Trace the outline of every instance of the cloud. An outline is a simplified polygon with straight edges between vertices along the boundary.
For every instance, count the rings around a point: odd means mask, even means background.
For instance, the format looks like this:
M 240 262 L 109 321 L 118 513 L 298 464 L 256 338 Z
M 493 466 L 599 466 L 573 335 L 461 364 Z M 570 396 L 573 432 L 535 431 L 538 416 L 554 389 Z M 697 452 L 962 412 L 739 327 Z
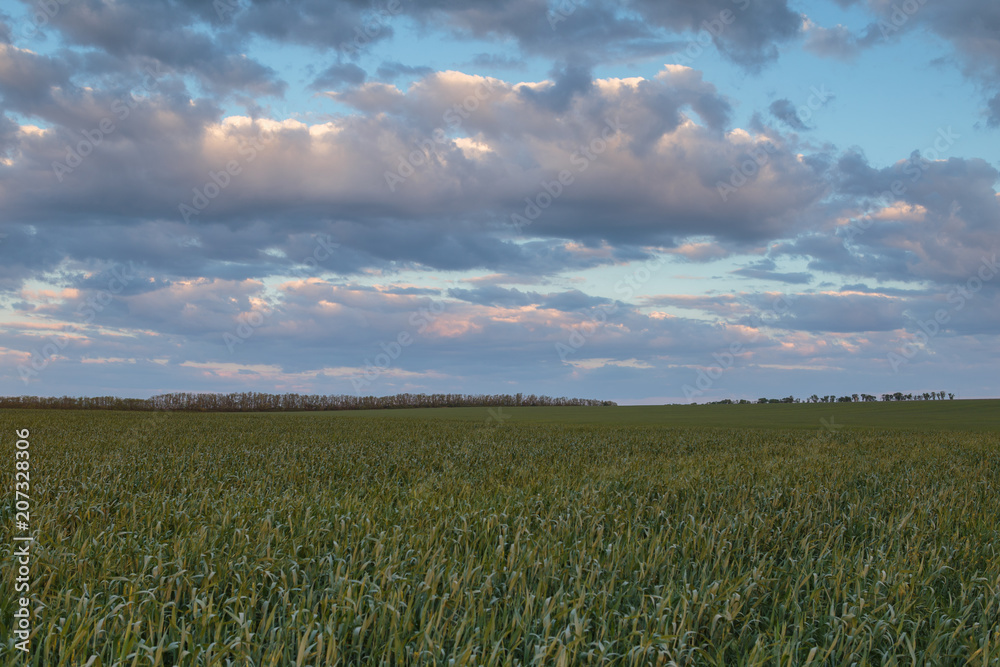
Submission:
M 831 28 L 825 28 L 810 23 L 806 33 L 806 38 L 803 46 L 806 50 L 823 57 L 833 58 L 849 62 L 853 61 L 859 54 L 863 47 L 856 36 L 846 27 L 842 25 L 837 25 Z
M 789 7 L 786 0 L 766 0 L 759 2 L 733 2 L 729 0 L 710 0 L 694 3 L 683 0 L 631 0 L 630 4 L 649 22 L 675 32 L 708 30 L 716 46 L 723 56 L 747 70 L 756 71 L 779 57 L 778 45 L 799 36 L 802 28 L 802 17 Z
M 269 387 L 312 392 L 352 391 L 349 380 L 402 331 L 414 335 L 413 346 L 370 388 L 371 392 L 515 389 L 604 395 L 611 385 L 642 396 L 682 396 L 681 386 L 737 341 L 746 351 L 713 391 L 781 391 L 809 373 L 823 383 L 872 381 L 885 358 L 942 307 L 953 316 L 913 363 L 944 377 L 958 367 L 995 376 L 1000 281 L 989 280 L 962 296 L 1000 247 L 998 170 L 986 160 L 955 156 L 952 130 L 887 167 L 872 165 L 861 152 L 801 137 L 810 127 L 783 95 L 740 127 L 740 104 L 697 69 L 670 63 L 651 76 L 606 75 L 644 63 L 683 61 L 690 44 L 709 45 L 746 75 L 763 70 L 790 46 L 846 61 L 883 40 L 878 19 L 892 16 L 894 2 L 837 0 L 842 7 L 868 8 L 872 23 L 860 31 L 815 25 L 783 0 L 645 0 L 557 3 L 535 0 L 403 2 L 399 13 L 381 11 L 365 0 L 228 3 L 81 0 L 62 5 L 44 40 L 15 44 L 6 16 L 0 24 L 0 285 L 4 307 L 0 381 L 20 392 L 19 364 L 34 363 L 52 335 L 71 340 L 31 387 L 52 393 L 108 393 Z M 953 44 L 955 64 L 984 90 L 984 126 L 1000 124 L 1000 77 L 993 5 L 962 0 L 949 9 L 927 2 L 890 41 L 912 30 L 929 30 Z M 472 38 L 471 71 L 437 70 L 384 57 L 404 32 L 431 39 Z M 700 294 L 661 294 L 677 277 L 658 275 L 632 303 L 611 300 L 604 275 L 635 275 L 641 261 L 671 256 L 697 277 Z M 299 82 L 310 109 L 275 110 L 289 89 L 284 77 Z M 763 326 L 753 317 L 772 308 L 785 288 L 790 306 Z M 552 70 L 544 81 L 507 76 L 529 64 Z M 81 306 L 94 298 L 106 301 L 88 322 Z M 561 359 L 556 346 L 572 339 L 585 343 Z M 242 328 L 251 332 L 232 348 L 223 337 Z M 733 292 L 733 285 L 761 285 L 762 293 Z M 135 275 L 122 286 L 116 275 L 126 268 Z M 259 59 L 271 48 L 281 52 L 272 62 Z
M 826 29 L 807 23 L 807 36 L 805 48 L 817 54 L 849 60 L 862 50 L 899 39 L 911 32 L 924 29 L 946 40 L 954 50 L 957 62 L 965 76 L 981 85 L 989 96 L 984 112 L 988 127 L 1000 126 L 1000 110 L 993 102 L 1000 93 L 1000 33 L 996 30 L 1000 17 L 1000 5 L 990 0 L 957 0 L 946 3 L 924 3 L 906 4 L 888 0 L 860 0 L 842 5 L 864 5 L 873 21 L 855 35 L 842 26 Z
M 560 68 L 551 72 L 555 82 L 537 88 L 529 86 L 523 86 L 518 89 L 520 94 L 536 104 L 557 114 L 562 114 L 569 108 L 574 96 L 584 94 L 592 88 L 592 77 L 589 64 L 577 61 L 565 64 Z
M 543 0 L 478 0 L 457 6 L 445 0 L 375 6 L 361 0 L 302 0 L 294 3 L 252 2 L 191 3 L 178 0 L 164 3 L 141 0 L 123 5 L 109 5 L 98 0 L 82 0 L 59 11 L 52 22 L 72 44 L 98 48 L 122 58 L 144 57 L 157 59 L 169 68 L 194 73 L 219 91 L 256 88 L 260 92 L 282 86 L 265 66 L 239 58 L 241 44 L 254 36 L 278 43 L 295 44 L 352 58 L 394 35 L 401 21 L 412 20 L 429 29 L 446 30 L 457 35 L 489 40 L 515 39 L 522 51 L 564 60 L 586 44 L 591 57 L 628 57 L 665 55 L 683 46 L 668 37 L 712 27 L 712 39 L 725 57 L 748 70 L 756 70 L 778 58 L 778 46 L 798 36 L 803 20 L 782 0 L 748 3 L 717 0 L 695 4 L 682 0 L 632 0 L 624 6 L 611 0 L 553 5 Z M 214 45 L 203 38 L 204 27 L 218 35 Z
M 347 86 L 359 86 L 365 82 L 367 74 L 363 68 L 351 63 L 338 63 L 328 67 L 320 73 L 310 85 L 311 88 L 322 90 L 327 89 L 338 89 Z
M 752 268 L 742 268 L 731 272 L 732 274 L 750 278 L 768 280 L 791 284 L 806 284 L 812 282 L 813 278 L 812 274 L 805 272 L 795 272 L 785 273 Z
M 996 94 L 987 102 L 987 122 L 990 128 L 995 128 L 1000 127 L 1000 93 Z
M 994 187 L 1000 175 L 992 165 L 981 159 L 955 158 L 931 160 L 917 152 L 909 158 L 882 169 L 872 168 L 863 157 L 854 152 L 844 155 L 838 165 L 838 192 L 855 198 L 855 208 L 846 210 L 833 227 L 833 238 L 806 235 L 789 245 L 776 246 L 775 252 L 811 256 L 810 268 L 848 275 L 877 277 L 884 280 L 929 281 L 944 284 L 967 277 L 975 270 L 982 258 L 1000 250 L 1000 200 Z M 867 194 L 885 192 L 881 199 L 869 202 Z
M 0 114 L 0 158 L 10 158 L 19 143 L 19 135 L 21 130 L 19 124 L 5 114 Z
M 795 106 L 789 99 L 780 99 L 773 102 L 769 107 L 770 113 L 776 118 L 792 129 L 799 131 L 807 131 L 813 129 L 805 124 L 799 116 Z
M 108 56 L 104 66 L 111 71 L 141 69 L 152 64 L 169 72 L 194 75 L 204 87 L 219 95 L 240 93 L 258 96 L 283 94 L 288 84 L 280 80 L 273 69 L 245 56 L 241 51 L 242 37 L 236 33 L 223 31 L 208 35 L 199 25 L 217 12 L 209 2 L 196 11 L 188 3 L 142 0 L 126 3 L 109 3 L 98 0 L 81 0 L 73 3 L 62 4 L 50 19 L 52 26 L 58 29 L 66 42 L 74 46 L 98 49 Z
M 590 296 L 578 290 L 544 294 L 532 291 L 524 291 L 496 286 L 486 286 L 473 289 L 450 289 L 448 293 L 451 297 L 479 305 L 509 308 L 517 308 L 530 306 L 568 312 L 586 310 L 609 302 L 605 299 Z
M 499 54 L 479 53 L 474 56 L 469 63 L 470 67 L 480 68 L 519 69 L 525 68 L 526 63 L 523 59 L 504 54 Z
M 544 256 L 560 258 L 562 269 L 615 261 L 613 256 L 586 255 L 563 244 L 568 241 L 592 245 L 607 241 L 627 255 L 632 246 L 674 246 L 677 240 L 694 234 L 745 243 L 791 231 L 829 187 L 826 175 L 781 145 L 784 138 L 726 130 L 729 104 L 699 73 L 684 67 L 667 67 L 653 79 L 599 79 L 546 98 L 552 83 L 513 83 L 455 72 L 435 72 L 401 90 L 375 81 L 333 95 L 359 112 L 315 123 L 220 115 L 216 107 L 178 97 L 165 85 L 126 99 L 85 90 L 70 99 L 42 91 L 47 116 L 68 124 L 17 133 L 20 151 L 0 185 L 5 213 L 26 225 L 44 224 L 45 247 L 36 270 L 50 270 L 63 256 L 80 262 L 96 257 L 141 261 L 190 274 L 235 279 L 287 270 L 288 260 L 260 255 L 261 248 L 288 249 L 291 235 L 334 234 L 344 246 L 332 270 L 344 271 L 414 265 L 454 270 L 476 269 L 546 273 Z M 727 200 L 719 196 L 718 186 L 767 141 L 778 147 L 755 177 Z M 512 219 L 538 200 L 546 209 L 523 230 L 540 241 L 514 244 Z M 107 117 L 115 127 L 97 146 L 84 145 L 75 128 L 96 128 Z M 122 119 L 112 111 L 124 99 L 134 105 Z M 550 206 L 544 183 L 562 187 Z M 72 155 L 85 148 L 88 154 L 77 165 Z M 563 186 L 556 182 L 564 171 L 573 181 Z M 51 170 L 54 162 L 65 166 L 61 174 Z M 183 246 L 182 261 L 171 260 Z
M 412 66 L 394 61 L 386 61 L 379 66 L 376 73 L 382 79 L 393 80 L 402 77 L 415 77 L 422 78 L 433 73 L 433 68 L 422 66 Z
M 66 64 L 52 57 L 40 55 L 29 50 L 19 48 L 11 44 L 0 43 L 0 94 L 6 109 L 25 113 L 37 113 L 57 122 L 67 120 L 67 115 L 54 113 L 59 105 L 52 92 L 69 87 L 70 69 Z
M 666 249 L 665 252 L 671 254 L 679 256 L 691 262 L 704 262 L 713 261 L 724 258 L 730 255 L 730 251 L 719 244 L 711 242 L 689 242 L 674 248 Z

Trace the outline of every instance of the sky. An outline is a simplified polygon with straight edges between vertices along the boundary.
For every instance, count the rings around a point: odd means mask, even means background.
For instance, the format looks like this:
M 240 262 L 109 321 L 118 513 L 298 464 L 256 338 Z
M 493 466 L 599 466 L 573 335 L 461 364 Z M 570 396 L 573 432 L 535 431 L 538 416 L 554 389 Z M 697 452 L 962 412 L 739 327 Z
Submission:
M 948 391 L 960 398 L 1000 397 L 1000 5 L 993 0 L 468 0 L 129 0 L 0 0 L 0 395 L 145 396 L 177 391 L 385 395 L 399 393 L 531 393 L 649 404 L 834 394 Z

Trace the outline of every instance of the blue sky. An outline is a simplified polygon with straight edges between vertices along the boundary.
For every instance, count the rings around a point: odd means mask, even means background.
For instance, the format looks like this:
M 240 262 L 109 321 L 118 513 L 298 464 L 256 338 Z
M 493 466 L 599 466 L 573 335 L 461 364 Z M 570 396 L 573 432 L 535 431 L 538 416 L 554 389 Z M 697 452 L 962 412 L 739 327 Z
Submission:
M 695 4 L 680 0 L 428 2 L 128 2 L 77 0 L 0 4 L 0 393 L 145 396 L 168 391 L 288 391 L 341 394 L 460 391 L 574 395 L 643 404 L 786 395 L 946 391 L 968 398 L 998 395 L 1000 301 L 994 267 L 1000 239 L 1000 7 L 988 2 L 713 0 Z M 350 43 L 367 25 L 370 38 Z

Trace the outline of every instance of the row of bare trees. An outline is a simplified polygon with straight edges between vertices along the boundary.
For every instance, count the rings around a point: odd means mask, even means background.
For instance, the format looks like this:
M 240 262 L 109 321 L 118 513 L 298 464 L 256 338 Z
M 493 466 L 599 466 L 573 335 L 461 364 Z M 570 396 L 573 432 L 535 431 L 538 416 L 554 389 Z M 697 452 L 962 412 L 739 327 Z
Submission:
M 874 395 L 862 393 L 842 396 L 831 395 L 819 396 L 815 394 L 806 399 L 800 399 L 790 396 L 781 399 L 761 397 L 755 402 L 760 404 L 771 403 L 819 403 L 852 402 L 875 402 L 880 399 Z M 944 400 L 946 395 L 950 401 L 955 399 L 955 393 L 937 392 L 925 392 L 917 394 L 897 392 L 881 394 L 881 401 L 940 400 Z M 749 404 L 754 402 L 744 399 L 739 400 L 727 399 L 711 402 L 711 404 Z
M 955 396 L 954 393 L 947 393 L 943 391 L 935 392 L 923 392 L 918 394 L 897 392 L 881 394 L 881 401 L 885 402 L 894 401 L 927 400 L 945 400 L 946 394 L 949 400 L 953 400 Z M 808 402 L 875 402 L 879 400 L 875 395 L 865 394 L 853 394 L 849 396 L 836 397 L 832 395 L 820 397 L 814 394 L 808 400 Z
M 131 410 L 154 410 L 228 412 L 305 411 L 447 407 L 579 406 L 614 406 L 616 402 L 600 400 L 516 394 L 402 394 L 378 397 L 374 396 L 278 394 L 244 392 L 224 394 L 183 392 L 158 395 L 147 399 L 121 398 L 112 396 L 94 397 L 38 397 L 32 396 L 0 397 L 0 408 Z

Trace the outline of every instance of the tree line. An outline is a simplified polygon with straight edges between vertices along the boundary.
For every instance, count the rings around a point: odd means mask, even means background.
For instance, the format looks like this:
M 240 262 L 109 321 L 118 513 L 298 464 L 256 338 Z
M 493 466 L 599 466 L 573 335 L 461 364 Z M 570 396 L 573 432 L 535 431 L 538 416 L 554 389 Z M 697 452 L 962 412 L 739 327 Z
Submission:
M 150 411 L 160 410 L 177 411 L 225 412 L 310 411 L 451 407 L 579 406 L 616 406 L 615 401 L 517 394 L 402 394 L 382 396 L 275 394 L 244 392 L 223 394 L 178 392 L 158 395 L 145 399 L 109 396 L 91 397 L 56 397 L 14 396 L 0 397 L 0 408 L 119 410 Z
M 894 401 L 929 400 L 945 400 L 946 395 L 949 400 L 954 400 L 956 394 L 942 391 L 935 392 L 907 393 L 898 392 L 881 394 L 880 399 L 876 395 L 866 394 L 855 394 L 840 396 L 832 395 L 820 396 L 813 394 L 807 399 L 800 399 L 793 396 L 778 399 L 761 397 L 754 401 L 743 399 L 738 400 L 728 399 L 710 402 L 709 404 L 733 404 L 796 403 L 823 403 L 846 402 L 876 402 L 880 400 L 885 402 Z

